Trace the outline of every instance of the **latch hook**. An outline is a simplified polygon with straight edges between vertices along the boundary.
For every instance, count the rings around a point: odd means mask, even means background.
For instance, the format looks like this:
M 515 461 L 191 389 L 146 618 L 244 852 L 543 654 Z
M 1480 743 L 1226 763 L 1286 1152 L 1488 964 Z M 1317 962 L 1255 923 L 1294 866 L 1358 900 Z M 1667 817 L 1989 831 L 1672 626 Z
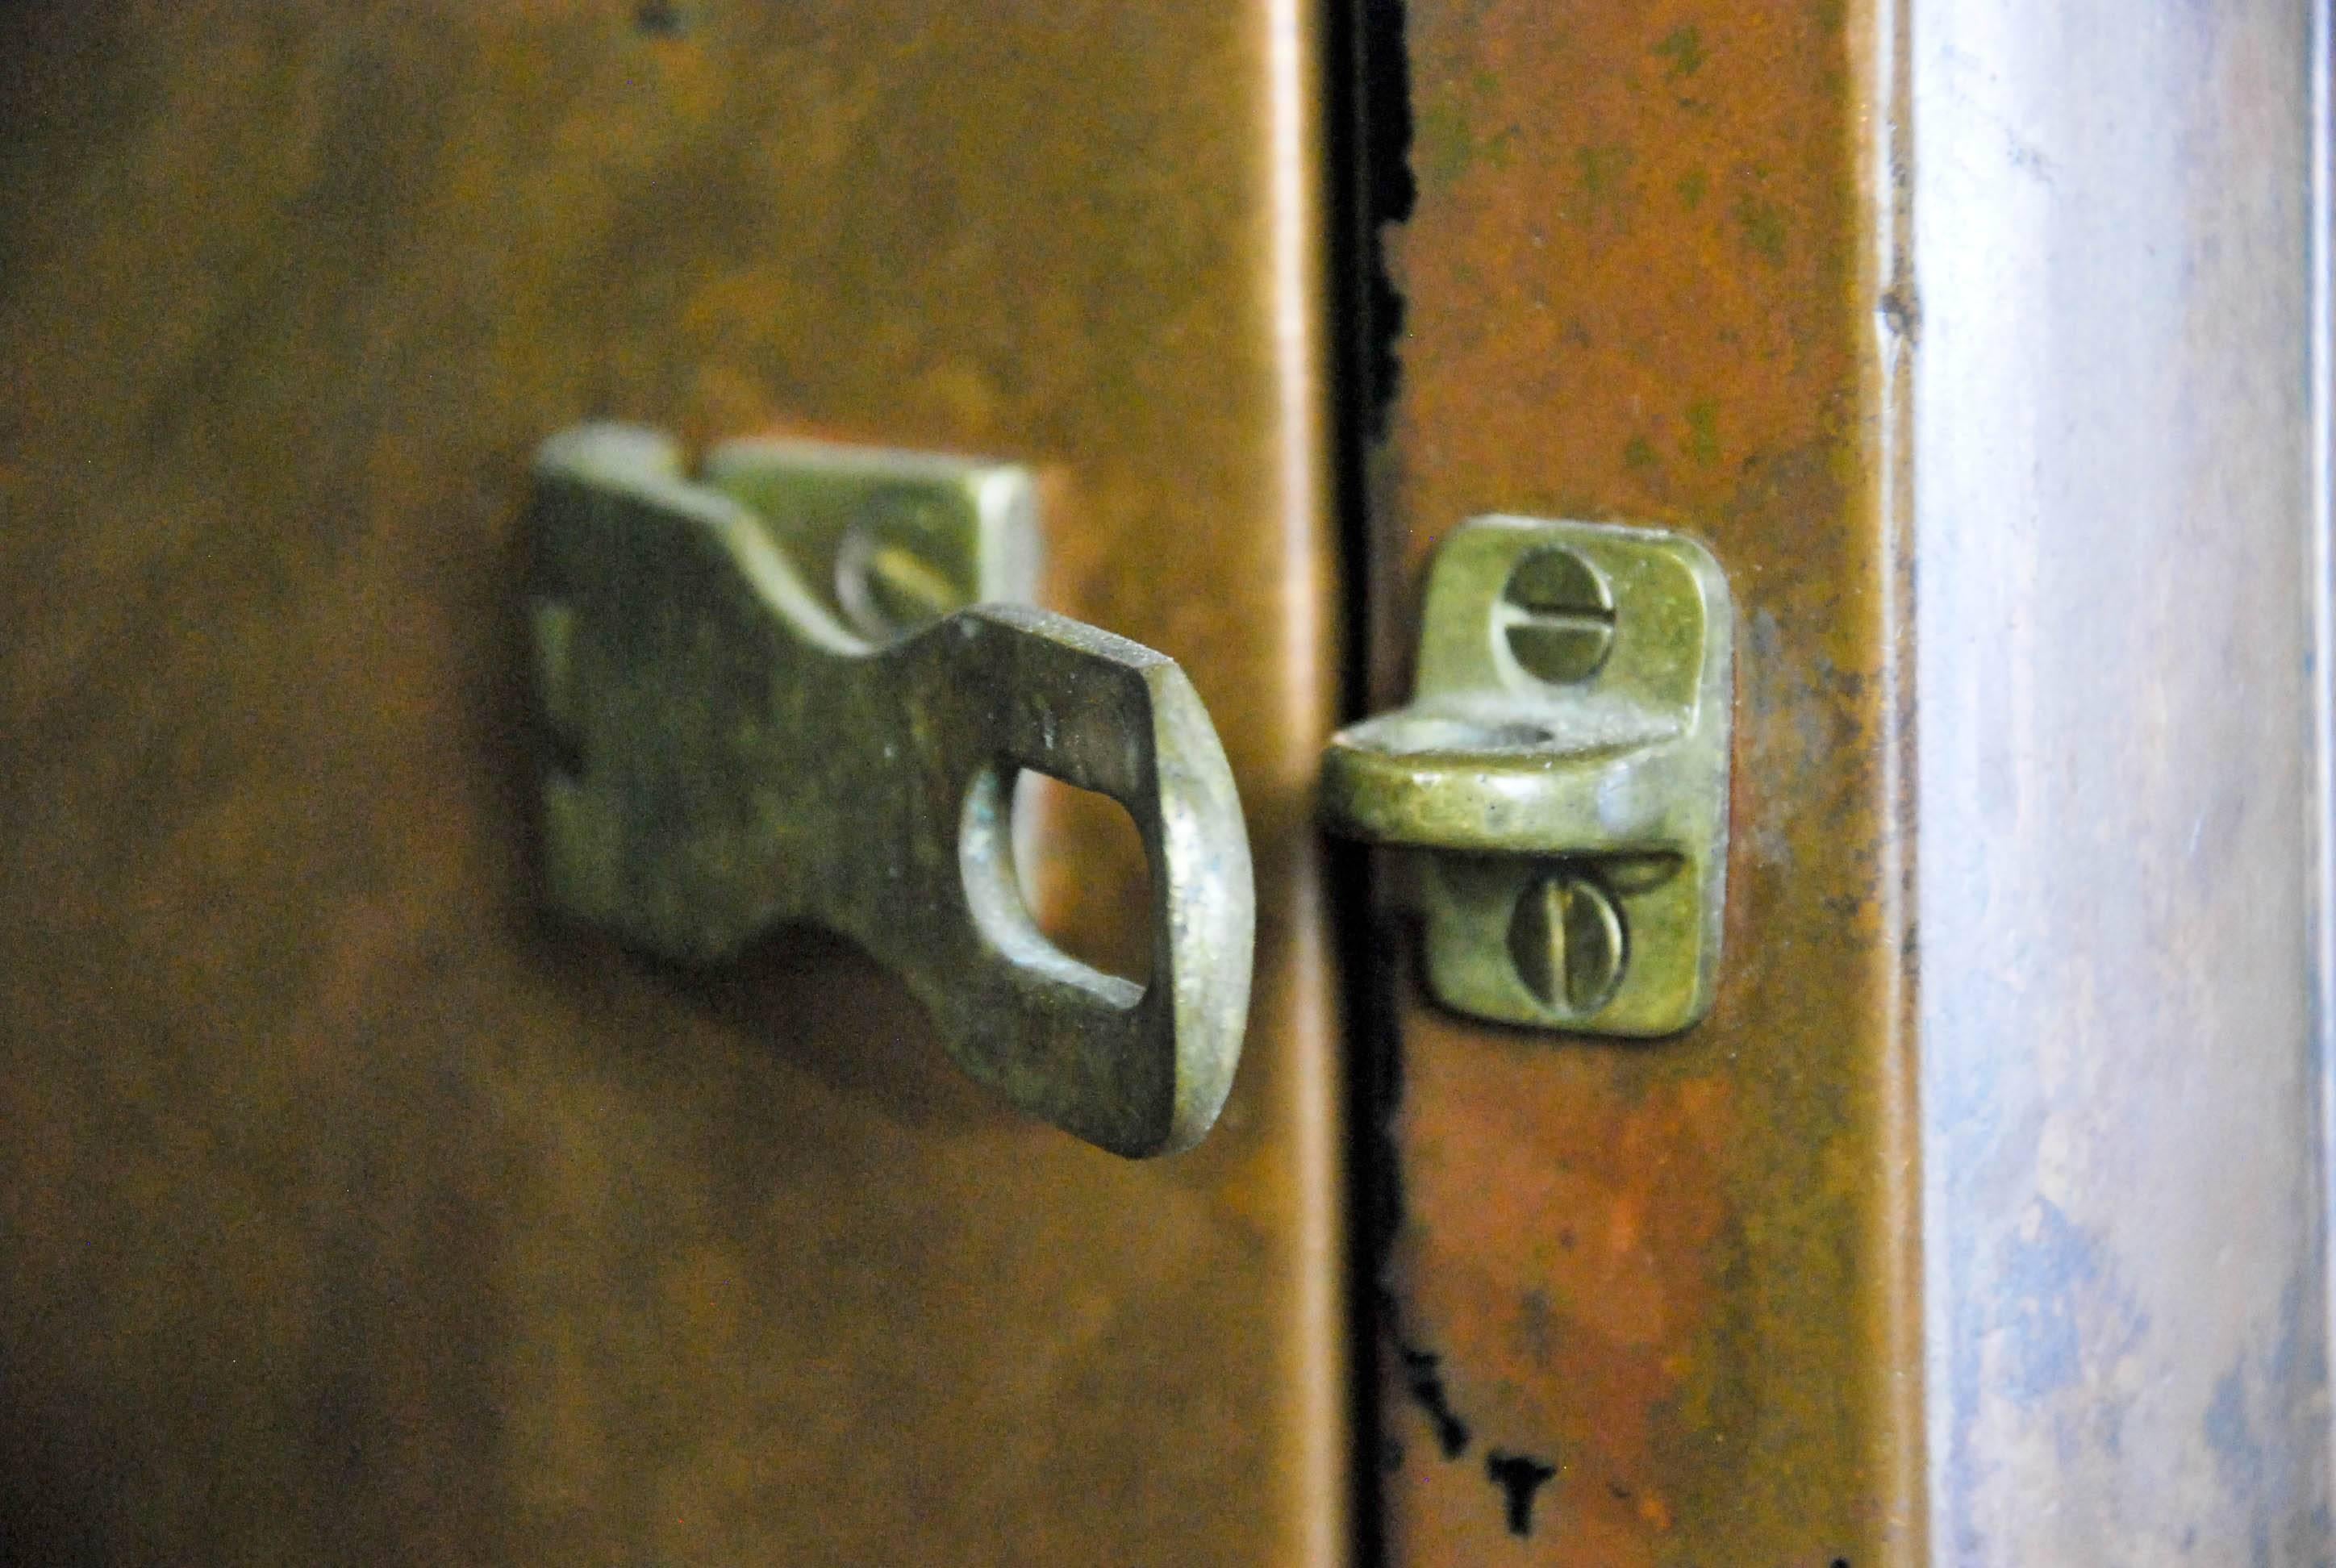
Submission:
M 719 962 L 779 921 L 811 920 L 849 935 L 903 978 L 964 1069 L 1025 1108 L 1111 1152 L 1136 1157 L 1186 1148 L 1211 1127 L 1230 1088 L 1247 1012 L 1254 915 L 1250 852 L 1232 775 L 1210 719 L 1186 676 L 1169 657 L 1053 612 L 980 600 L 1014 587 L 1033 556 L 1027 475 L 1004 465 L 796 442 L 736 442 L 712 453 L 702 482 L 687 479 L 677 445 L 656 431 L 603 424 L 556 435 L 538 455 L 530 615 L 539 696 L 553 740 L 541 778 L 549 894 L 556 909 L 676 961 Z M 1143 987 L 1072 959 L 1044 938 L 1026 907 L 1012 862 L 1008 807 L 1019 769 L 1032 769 L 1116 800 L 1134 820 L 1152 865 L 1152 969 Z M 819 593 L 805 571 L 833 568 L 837 589 Z
M 1470 521 L 1445 541 L 1430 570 L 1414 701 L 1334 735 L 1324 759 L 1322 804 L 1327 825 L 1351 837 L 1427 850 L 1423 881 L 1428 986 L 1448 1006 L 1497 1021 L 1639 1037 L 1676 1033 L 1703 1018 L 1714 1001 L 1723 925 L 1728 802 L 1732 618 L 1727 582 L 1708 551 L 1679 533 L 1493 515 Z

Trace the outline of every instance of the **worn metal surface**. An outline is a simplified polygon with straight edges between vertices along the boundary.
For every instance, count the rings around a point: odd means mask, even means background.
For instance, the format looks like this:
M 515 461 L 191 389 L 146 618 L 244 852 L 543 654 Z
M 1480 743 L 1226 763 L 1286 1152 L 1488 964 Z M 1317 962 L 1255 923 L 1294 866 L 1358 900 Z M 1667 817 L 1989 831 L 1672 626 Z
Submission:
M 2311 376 L 2312 11 L 2303 0 L 2227 0 L 2136 13 L 2096 1 L 1913 0 L 1909 66 L 1915 159 L 1913 234 L 1922 322 L 1913 359 L 1913 505 L 1918 563 L 1922 1093 L 1936 1556 L 1952 1563 L 2328 1563 L 2336 1551 L 2330 1514 L 2323 1087 L 2306 930 L 2310 772 Z
M 1660 1045 L 1551 1040 L 1459 1020 L 1399 983 L 1399 1098 L 1390 1130 L 1397 1200 L 1383 1267 L 1391 1328 L 1384 1350 L 1387 1533 L 1397 1563 L 1876 1568 L 1923 1555 L 1912 1063 L 1906 1037 L 1908 848 L 1900 826 L 1903 588 L 1887 476 L 1893 408 L 1884 356 L 1912 308 L 1888 275 L 1889 162 L 1867 144 L 1887 111 L 1886 30 L 1858 6 L 1592 0 L 1556 11 L 1528 0 L 1407 0 L 1416 210 L 1386 234 L 1404 315 L 1390 433 L 1379 455 L 1378 699 L 1398 695 L 1421 570 L 1437 539 L 1471 514 L 1496 511 L 1653 522 L 1695 533 L 1727 567 L 1740 631 L 1725 962 L 1708 1020 Z
M 1726 580 L 1706 550 L 1677 533 L 1497 516 L 1473 520 L 1442 542 L 1428 579 L 1412 702 L 1339 732 L 1325 753 L 1321 809 L 1334 832 L 1429 852 L 1420 871 L 1427 984 L 1446 1006 L 1498 1021 L 1635 1037 L 1676 1033 L 1709 1010 L 1718 968 L 1725 893 L 1733 623 Z
M 1331 1053 L 1309 791 L 1329 716 L 1329 548 L 1319 516 L 1308 24 L 1284 4 L 688 3 L 18 0 L 0 30 L 0 1556 L 32 1562 L 1255 1563 L 1335 1560 L 1344 1495 Z M 663 972 L 535 915 L 520 529 L 535 443 L 582 417 L 673 421 L 690 443 L 767 428 L 1026 462 L 1046 491 L 1049 605 L 1176 657 L 1219 726 L 1257 853 L 1260 943 L 1248 1052 L 1215 1135 L 1177 1160 L 1125 1164 L 1009 1112 L 950 1066 L 907 991 L 842 943 L 791 938 L 714 979 Z M 1076 835 L 1036 876 L 1041 923 L 1112 954 L 1141 940 L 1140 846 L 1065 823 Z
M 1399 1561 L 1692 1563 L 2326 1562 L 2329 1553 L 2324 1103 L 2307 930 L 2312 546 L 2311 226 L 2313 54 L 2327 40 L 2297 0 L 2239 0 L 2148 12 L 2090 4 L 1578 7 L 1561 28 L 1526 5 L 1412 0 L 1418 212 L 1392 239 L 1409 322 L 1385 493 L 1390 594 L 1446 518 L 1489 507 L 1705 520 L 1744 616 L 1729 961 L 1711 1021 L 1660 1052 L 1537 1054 L 1417 1008 L 1406 1016 L 1397 1154 L 1405 1204 L 1389 1258 L 1390 1530 Z
M 714 481 L 692 482 L 677 444 L 639 426 L 584 425 L 550 439 L 537 458 L 530 596 L 539 697 L 551 729 L 542 777 L 547 893 L 555 910 L 678 962 L 725 962 L 779 923 L 816 923 L 848 936 L 902 979 L 959 1066 L 1024 1109 L 1114 1153 L 1135 1157 L 1187 1149 L 1214 1124 L 1232 1081 L 1247 1013 L 1254 922 L 1250 853 L 1234 782 L 1205 710 L 1173 660 L 1060 615 L 1007 602 L 976 604 L 874 644 L 828 608 L 787 543 L 790 474 L 816 489 L 900 492 L 915 471 L 830 450 L 715 453 L 731 473 L 755 470 L 762 506 L 750 508 Z M 1013 784 L 1028 768 L 1119 802 L 1138 826 L 1151 868 L 1149 984 L 1095 969 L 1047 941 L 1028 911 L 1014 862 Z M 937 512 L 953 492 L 965 502 L 957 536 L 978 526 L 982 471 L 921 487 Z M 970 579 L 983 579 L 978 542 L 959 539 Z
M 1036 475 L 1024 465 L 983 459 L 827 442 L 753 437 L 724 441 L 703 454 L 702 482 L 747 509 L 783 557 L 818 615 L 797 618 L 814 627 L 836 620 L 834 645 L 885 644 L 936 618 L 982 601 L 1031 602 L 1037 591 L 1042 550 Z

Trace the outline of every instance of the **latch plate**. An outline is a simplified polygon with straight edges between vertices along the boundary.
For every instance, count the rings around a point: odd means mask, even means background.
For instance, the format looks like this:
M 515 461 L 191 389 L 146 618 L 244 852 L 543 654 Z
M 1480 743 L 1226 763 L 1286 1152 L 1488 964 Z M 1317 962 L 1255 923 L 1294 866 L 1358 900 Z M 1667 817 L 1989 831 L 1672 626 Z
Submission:
M 744 441 L 718 448 L 693 480 L 675 443 L 652 430 L 591 424 L 552 438 L 537 457 L 530 615 L 539 699 L 549 733 L 541 779 L 547 895 L 556 910 L 679 963 L 721 962 L 778 923 L 810 920 L 851 936 L 905 980 L 959 1065 L 1026 1109 L 1116 1154 L 1144 1156 L 1190 1146 L 1212 1123 L 1228 1093 L 1245 1024 L 1254 919 L 1249 848 L 1232 775 L 1208 716 L 1183 671 L 1166 657 L 1058 614 L 991 600 L 1020 596 L 1035 555 L 1028 474 L 1009 465 L 819 444 Z M 1022 768 L 1112 797 L 1135 822 L 1151 866 L 1153 955 L 1145 986 L 1089 968 L 1046 940 L 1026 907 L 1012 862 L 1010 802 Z
M 1732 613 L 1726 580 L 1708 550 L 1680 533 L 1595 523 L 1494 516 L 1474 519 L 1447 540 L 1430 570 L 1414 701 L 1335 735 L 1324 759 L 1322 808 L 1332 830 L 1377 842 L 1430 850 L 1421 881 L 1429 989 L 1455 1009 L 1504 1022 L 1613 1036 L 1659 1037 L 1688 1027 L 1709 1011 L 1716 991 L 1724 908 L 1731 694 Z

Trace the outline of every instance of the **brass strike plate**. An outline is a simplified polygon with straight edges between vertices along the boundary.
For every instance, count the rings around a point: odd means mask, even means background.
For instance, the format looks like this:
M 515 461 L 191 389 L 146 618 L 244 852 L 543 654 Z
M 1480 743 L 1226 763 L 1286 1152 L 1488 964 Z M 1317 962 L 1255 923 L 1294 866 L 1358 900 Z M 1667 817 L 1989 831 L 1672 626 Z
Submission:
M 1427 980 L 1436 997 L 1455 1009 L 1504 1022 L 1621 1037 L 1660 1037 L 1687 1028 L 1709 1011 L 1716 991 L 1724 911 L 1731 695 L 1732 609 L 1724 576 L 1704 547 L 1679 533 L 1600 524 L 1495 516 L 1473 519 L 1445 543 L 1431 570 L 1414 701 L 1335 735 L 1324 759 L 1322 810 L 1332 830 L 1374 842 L 1429 850 L 1423 881 Z
M 879 647 L 975 602 L 1031 602 L 1038 578 L 1036 485 L 1021 465 L 923 453 L 784 438 L 745 438 L 727 441 L 706 453 L 700 482 L 744 506 L 853 634 Z

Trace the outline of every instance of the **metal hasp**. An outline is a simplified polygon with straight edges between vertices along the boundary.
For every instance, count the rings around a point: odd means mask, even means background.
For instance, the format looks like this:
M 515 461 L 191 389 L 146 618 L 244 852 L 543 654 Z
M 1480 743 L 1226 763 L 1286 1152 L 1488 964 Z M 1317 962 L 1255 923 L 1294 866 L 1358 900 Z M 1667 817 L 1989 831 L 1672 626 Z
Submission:
M 1254 920 L 1251 858 L 1233 779 L 1212 726 L 1187 677 L 1169 657 L 1051 612 L 985 600 L 1025 591 L 1035 571 L 1032 486 L 1025 471 L 1007 465 L 800 442 L 745 441 L 716 448 L 693 483 L 675 442 L 634 426 L 587 425 L 551 438 L 537 457 L 530 614 L 538 692 L 550 737 L 541 782 L 549 898 L 557 910 L 674 961 L 718 963 L 778 922 L 810 920 L 849 935 L 904 979 L 961 1067 L 1026 1109 L 1110 1152 L 1139 1157 L 1186 1148 L 1210 1129 L 1230 1088 L 1247 1012 Z M 1116 800 L 1136 822 L 1152 869 L 1152 970 L 1147 987 L 1087 967 L 1046 940 L 1026 906 L 1012 860 L 1013 779 L 1028 768 Z
M 1731 608 L 1726 581 L 1710 554 L 1692 540 L 1668 531 L 1492 515 L 1470 521 L 1441 547 L 1430 572 L 1414 701 L 1334 735 L 1325 757 L 1321 802 L 1330 829 L 1379 843 L 1428 849 L 1423 887 L 1428 986 L 1450 1008 L 1499 1021 L 1611 1036 L 1657 1037 L 1685 1029 L 1708 1012 L 1715 994 L 1724 905 L 1731 694 Z

